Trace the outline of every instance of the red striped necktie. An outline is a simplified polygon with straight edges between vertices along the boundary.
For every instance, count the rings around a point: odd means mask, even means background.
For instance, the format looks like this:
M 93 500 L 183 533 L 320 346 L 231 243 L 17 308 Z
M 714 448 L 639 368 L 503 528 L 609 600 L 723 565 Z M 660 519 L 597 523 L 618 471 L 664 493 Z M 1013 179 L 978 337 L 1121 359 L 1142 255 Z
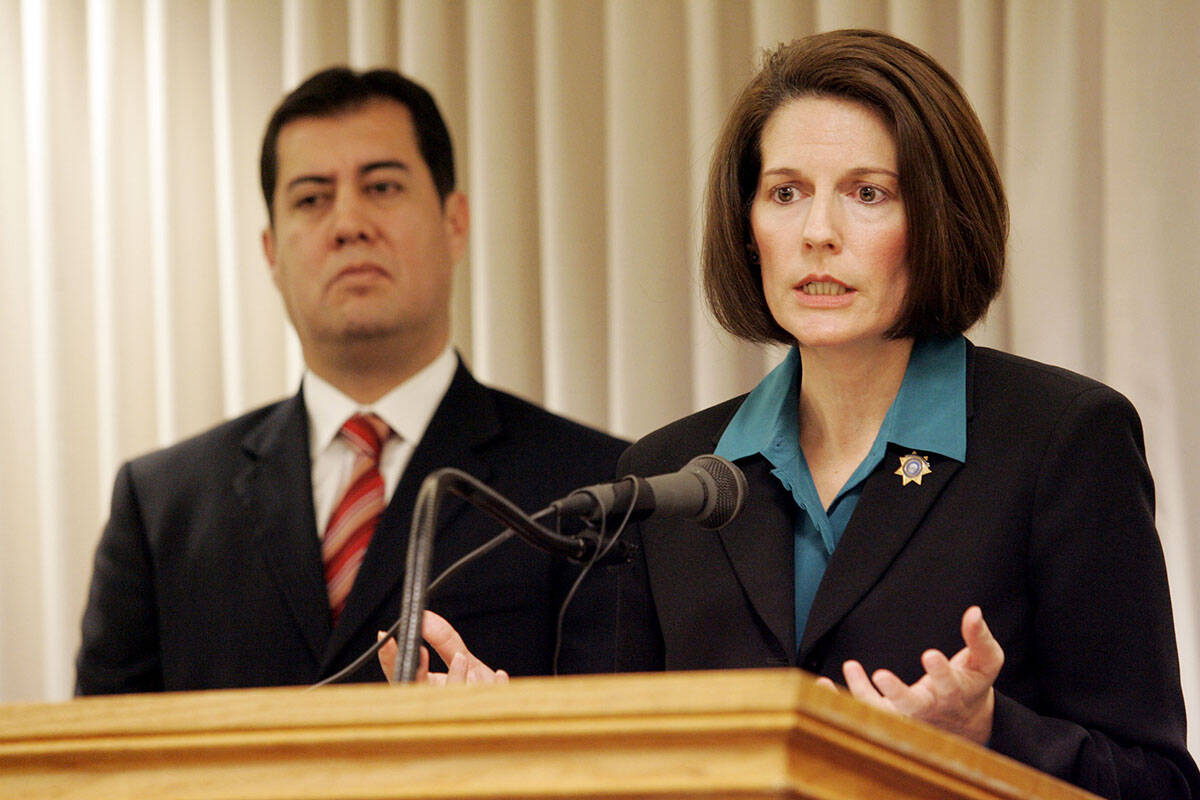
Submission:
M 389 426 L 374 414 L 356 414 L 345 422 L 339 433 L 354 449 L 356 454 L 350 479 L 332 514 L 322 542 L 322 550 L 332 618 L 335 623 L 342 610 L 379 518 L 384 508 L 384 483 L 378 467 L 383 444 L 391 434 Z

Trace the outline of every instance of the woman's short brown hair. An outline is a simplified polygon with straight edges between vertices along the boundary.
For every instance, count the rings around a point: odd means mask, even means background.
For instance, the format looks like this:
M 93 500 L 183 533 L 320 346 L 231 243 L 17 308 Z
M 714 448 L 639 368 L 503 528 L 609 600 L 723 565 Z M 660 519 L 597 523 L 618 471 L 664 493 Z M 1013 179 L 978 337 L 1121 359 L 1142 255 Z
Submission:
M 773 319 L 763 293 L 760 266 L 752 257 L 753 239 L 748 216 L 761 171 L 761 133 L 768 119 L 781 105 L 803 96 L 829 96 L 857 102 L 881 115 L 896 143 L 901 195 L 907 215 L 909 287 L 898 320 L 887 333 L 892 338 L 961 334 L 982 317 L 1001 287 L 1009 216 L 1002 184 L 981 125 L 956 81 L 923 50 L 887 34 L 863 30 L 844 30 L 814 35 L 781 46 L 765 57 L 763 67 L 738 96 L 720 136 L 710 173 L 702 254 L 705 294 L 716 319 L 729 331 L 750 341 L 791 343 L 795 339 Z

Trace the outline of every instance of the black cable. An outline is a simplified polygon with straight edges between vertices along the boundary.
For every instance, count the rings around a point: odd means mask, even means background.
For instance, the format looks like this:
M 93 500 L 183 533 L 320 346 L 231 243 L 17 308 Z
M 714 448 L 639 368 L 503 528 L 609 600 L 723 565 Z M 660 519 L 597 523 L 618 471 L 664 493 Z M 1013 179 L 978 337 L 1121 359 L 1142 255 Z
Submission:
M 590 560 L 597 548 L 597 541 L 582 536 L 568 537 L 549 530 L 534 521 L 512 502 L 470 474 L 454 468 L 443 468 L 433 472 L 423 481 L 418 494 L 406 561 L 401 602 L 400 626 L 396 636 L 399 654 L 392 677 L 396 683 L 411 683 L 415 678 L 419 665 L 422 613 L 424 608 L 438 511 L 442 495 L 448 491 L 466 500 L 475 507 L 510 527 L 526 540 L 548 552 L 579 562 Z
M 597 502 L 600 507 L 600 527 L 598 533 L 598 545 L 591 559 L 585 564 L 567 592 L 559 609 L 556 623 L 555 644 L 552 662 L 552 675 L 558 676 L 558 665 L 561 651 L 565 613 L 583 580 L 593 567 L 610 552 L 624 532 L 636 507 L 640 488 L 638 481 L 631 479 L 633 485 L 631 498 L 623 518 L 610 539 L 606 543 L 604 539 L 607 523 L 608 509 L 604 507 L 603 501 L 597 497 Z
M 484 555 L 518 533 L 512 528 L 507 528 L 482 545 L 474 549 L 460 558 L 440 573 L 426 588 L 427 597 L 432 595 L 441 584 L 463 567 L 475 559 Z M 402 621 L 398 619 L 384 633 L 381 638 L 347 666 L 335 673 L 308 687 L 309 690 L 314 689 L 337 682 L 358 669 L 378 652 L 389 640 L 394 639 Z M 556 509 L 552 506 L 543 509 L 529 516 L 530 520 L 536 521 L 554 513 Z M 604 549 L 605 554 L 609 548 Z

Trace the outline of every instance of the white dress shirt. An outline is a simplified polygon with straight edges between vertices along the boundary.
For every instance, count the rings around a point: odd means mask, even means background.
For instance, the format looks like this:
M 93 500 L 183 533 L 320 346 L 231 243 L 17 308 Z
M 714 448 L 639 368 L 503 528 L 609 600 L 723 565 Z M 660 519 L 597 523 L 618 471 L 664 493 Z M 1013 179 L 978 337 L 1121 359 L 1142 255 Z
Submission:
M 448 347 L 425 368 L 372 404 L 362 406 L 310 371 L 306 371 L 301 385 L 308 416 L 314 507 L 319 533 L 322 537 L 335 506 L 351 477 L 356 451 L 338 432 L 345 421 L 357 413 L 374 413 L 390 426 L 394 434 L 383 445 L 379 468 L 384 482 L 385 504 L 389 501 L 416 446 L 423 436 L 433 415 L 449 387 L 457 368 L 457 361 L 452 347 Z

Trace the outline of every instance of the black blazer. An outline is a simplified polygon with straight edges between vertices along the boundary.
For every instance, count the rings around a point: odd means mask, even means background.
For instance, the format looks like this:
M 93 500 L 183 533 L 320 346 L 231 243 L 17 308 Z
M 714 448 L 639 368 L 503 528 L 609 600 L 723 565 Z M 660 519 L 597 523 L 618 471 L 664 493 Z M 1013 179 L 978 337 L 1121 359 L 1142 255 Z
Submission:
M 527 511 L 535 511 L 577 487 L 607 479 L 625 443 L 476 382 L 462 364 L 415 451 L 378 526 L 338 623 L 331 624 L 312 498 L 307 416 L 301 395 L 259 409 L 184 442 L 126 463 L 117 475 L 110 518 L 98 547 L 77 662 L 77 694 L 308 684 L 336 672 L 369 647 L 397 618 L 413 504 L 422 479 L 433 469 L 452 465 L 475 476 Z M 558 609 L 576 569 L 514 538 L 459 572 L 428 603 L 455 625 L 472 651 L 490 665 L 517 675 L 550 673 Z M 612 603 L 594 591 L 571 604 L 575 635 L 559 661 L 563 671 L 609 671 L 612 667 L 611 614 L 597 613 L 588 600 L 607 610 Z M 432 575 L 499 532 L 500 526 L 456 497 L 444 499 Z M 382 670 L 372 658 L 350 680 L 384 680 Z
M 979 604 L 1007 659 L 996 683 L 997 702 L 991 748 L 1107 797 L 1200 797 L 1200 777 L 1186 750 L 1184 710 L 1164 560 L 1154 525 L 1153 492 L 1138 415 L 1126 399 L 1102 384 L 1072 373 L 984 348 L 967 348 L 967 452 L 965 464 L 931 455 L 932 474 L 904 487 L 896 473 L 903 451 L 893 448 L 870 477 L 819 587 L 801 642 L 794 635 L 793 538 L 794 503 L 760 455 L 739 461 L 751 486 L 747 505 L 736 520 L 720 532 L 707 532 L 680 520 L 648 521 L 628 532 L 642 554 L 621 583 L 620 667 L 627 670 L 797 666 L 843 683 L 841 664 L 857 658 L 869 672 L 885 666 L 910 683 L 922 675 L 919 655 L 932 646 L 950 655 L 961 648 L 960 617 L 971 604 Z M 744 396 L 671 424 L 636 443 L 623 457 L 617 472 L 647 475 L 675 470 L 699 453 L 711 452 Z

